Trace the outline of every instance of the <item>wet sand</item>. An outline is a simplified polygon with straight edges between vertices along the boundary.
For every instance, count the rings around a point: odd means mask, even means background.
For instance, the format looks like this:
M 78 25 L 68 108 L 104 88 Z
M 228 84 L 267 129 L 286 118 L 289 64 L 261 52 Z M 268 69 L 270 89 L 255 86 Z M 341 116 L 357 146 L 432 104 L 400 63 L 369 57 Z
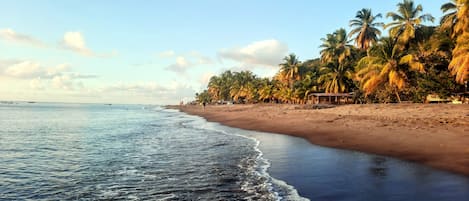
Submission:
M 218 122 L 225 125 L 244 129 L 283 134 L 305 138 L 314 144 L 331 147 L 354 150 L 394 157 L 469 176 L 469 105 L 431 104 L 385 104 L 347 105 L 324 109 L 313 109 L 309 106 L 299 105 L 258 104 L 254 105 L 229 105 L 207 106 L 204 111 L 202 106 L 175 106 L 171 107 L 186 113 L 203 117 L 209 121 Z

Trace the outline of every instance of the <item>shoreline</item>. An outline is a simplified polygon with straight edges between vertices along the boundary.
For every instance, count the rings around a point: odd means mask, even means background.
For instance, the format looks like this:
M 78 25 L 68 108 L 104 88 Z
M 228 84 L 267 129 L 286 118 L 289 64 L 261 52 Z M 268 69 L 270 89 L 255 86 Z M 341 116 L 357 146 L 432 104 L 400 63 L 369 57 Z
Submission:
M 469 105 L 431 104 L 378 104 L 356 105 L 343 105 L 332 108 L 316 110 L 306 108 L 302 105 L 255 104 L 257 105 L 209 105 L 203 110 L 202 106 L 168 106 L 167 108 L 176 109 L 187 114 L 200 116 L 211 122 L 217 122 L 227 126 L 251 130 L 289 135 L 303 138 L 316 145 L 364 152 L 393 157 L 404 160 L 414 162 L 464 175 L 469 177 Z

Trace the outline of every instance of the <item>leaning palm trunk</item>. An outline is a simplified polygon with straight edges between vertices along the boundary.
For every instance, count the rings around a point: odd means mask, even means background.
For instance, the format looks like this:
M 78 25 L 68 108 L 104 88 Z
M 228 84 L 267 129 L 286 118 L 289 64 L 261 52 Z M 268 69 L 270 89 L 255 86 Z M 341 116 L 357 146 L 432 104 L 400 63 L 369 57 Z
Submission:
M 401 101 L 398 90 L 395 90 L 395 94 L 397 99 L 400 104 L 401 102 Z

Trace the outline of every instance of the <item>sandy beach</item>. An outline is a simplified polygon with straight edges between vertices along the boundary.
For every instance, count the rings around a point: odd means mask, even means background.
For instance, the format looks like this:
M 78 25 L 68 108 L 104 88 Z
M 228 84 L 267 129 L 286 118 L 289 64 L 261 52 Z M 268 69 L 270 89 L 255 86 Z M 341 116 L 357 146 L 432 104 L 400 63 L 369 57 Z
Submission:
M 255 105 L 225 105 L 207 106 L 204 111 L 202 106 L 174 106 L 183 112 L 203 117 L 210 121 L 217 122 L 229 126 L 252 130 L 291 135 L 304 138 L 317 145 L 353 150 L 389 156 L 420 163 L 433 167 L 462 174 L 469 175 L 469 105 L 431 104 L 379 104 L 357 105 L 346 105 L 325 109 L 313 109 L 309 106 L 301 105 L 289 105 L 257 104 Z

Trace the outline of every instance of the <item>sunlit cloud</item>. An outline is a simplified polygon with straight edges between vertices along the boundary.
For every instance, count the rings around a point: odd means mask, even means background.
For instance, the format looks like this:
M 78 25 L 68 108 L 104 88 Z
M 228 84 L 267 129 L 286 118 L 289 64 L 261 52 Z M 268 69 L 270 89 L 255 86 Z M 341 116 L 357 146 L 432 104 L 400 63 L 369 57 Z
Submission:
M 285 44 L 277 40 L 272 39 L 270 40 L 266 40 L 254 42 L 243 47 L 226 48 L 218 51 L 218 55 L 219 59 L 224 60 L 230 60 L 238 62 L 246 66 L 256 66 L 273 67 L 277 67 L 282 60 L 288 52 L 288 46 Z
M 98 53 L 92 50 L 87 46 L 86 41 L 84 35 L 80 32 L 73 31 L 69 32 L 66 32 L 63 37 L 63 38 L 60 43 L 60 47 L 63 49 L 75 52 L 85 56 L 97 57 L 104 58 L 108 58 L 113 57 L 118 55 L 118 52 L 115 50 L 112 51 L 107 53 Z
M 35 78 L 31 80 L 29 84 L 31 89 L 38 90 L 43 90 L 45 88 L 45 84 L 43 80 L 39 77 L 37 78 Z
M 34 38 L 31 36 L 24 34 L 18 33 L 13 30 L 9 28 L 5 29 L 1 29 L 0 32 L 0 38 L 6 41 L 17 43 L 25 44 L 37 47 L 47 47 L 47 45 L 43 42 L 38 39 Z
M 51 85 L 55 88 L 57 89 L 68 90 L 66 91 L 71 90 L 79 89 L 84 87 L 82 82 L 80 81 L 76 81 L 72 76 L 68 75 L 61 75 L 59 76 L 54 76 L 51 80 Z
M 77 72 L 73 72 L 70 65 L 65 63 L 50 67 L 45 67 L 38 62 L 26 60 L 22 61 L 9 60 L 5 61 L 0 60 L 0 75 L 21 80 L 29 80 L 29 85 L 31 89 L 40 90 L 46 90 L 50 88 L 56 89 L 67 90 L 74 90 L 83 88 L 82 80 L 95 78 L 98 77 L 94 75 L 90 75 L 82 74 Z
M 4 74 L 11 77 L 22 78 L 30 78 L 37 77 L 45 73 L 43 68 L 41 68 L 39 63 L 34 62 L 30 61 L 24 61 L 12 65 L 7 67 L 4 72 Z
M 22 61 L 18 61 L 2 62 L 0 61 L 0 74 L 14 78 L 23 79 L 27 79 L 39 77 L 46 78 L 51 78 L 58 75 L 62 75 L 63 73 L 67 73 L 71 71 L 70 65 L 65 63 L 50 67 L 45 67 L 38 62 L 27 60 Z
M 63 37 L 63 39 L 61 43 L 63 47 L 63 48 L 82 54 L 88 56 L 93 56 L 94 54 L 86 45 L 85 39 L 81 32 L 66 32 Z
M 166 66 L 166 70 L 172 71 L 177 73 L 181 73 L 181 74 L 186 72 L 190 67 L 194 66 L 195 65 L 184 57 L 180 56 L 179 55 L 176 59 L 175 63 L 170 65 L 167 68 Z
M 205 56 L 200 53 L 195 51 L 192 51 L 188 53 L 180 56 L 176 56 L 175 63 L 171 64 L 164 69 L 175 72 L 179 74 L 185 75 L 188 70 L 193 67 L 201 65 L 206 65 L 213 64 L 213 62 L 209 57 Z
M 66 32 L 60 42 L 59 49 L 63 49 L 71 51 L 87 56 L 99 57 L 104 58 L 115 57 L 119 53 L 115 50 L 107 53 L 97 53 L 88 48 L 86 43 L 85 38 L 81 32 L 75 32 Z M 9 29 L 0 29 L 0 39 L 10 42 L 25 44 L 37 47 L 55 47 L 44 43 L 44 42 L 29 35 L 18 33 L 13 30 L 8 28 Z

